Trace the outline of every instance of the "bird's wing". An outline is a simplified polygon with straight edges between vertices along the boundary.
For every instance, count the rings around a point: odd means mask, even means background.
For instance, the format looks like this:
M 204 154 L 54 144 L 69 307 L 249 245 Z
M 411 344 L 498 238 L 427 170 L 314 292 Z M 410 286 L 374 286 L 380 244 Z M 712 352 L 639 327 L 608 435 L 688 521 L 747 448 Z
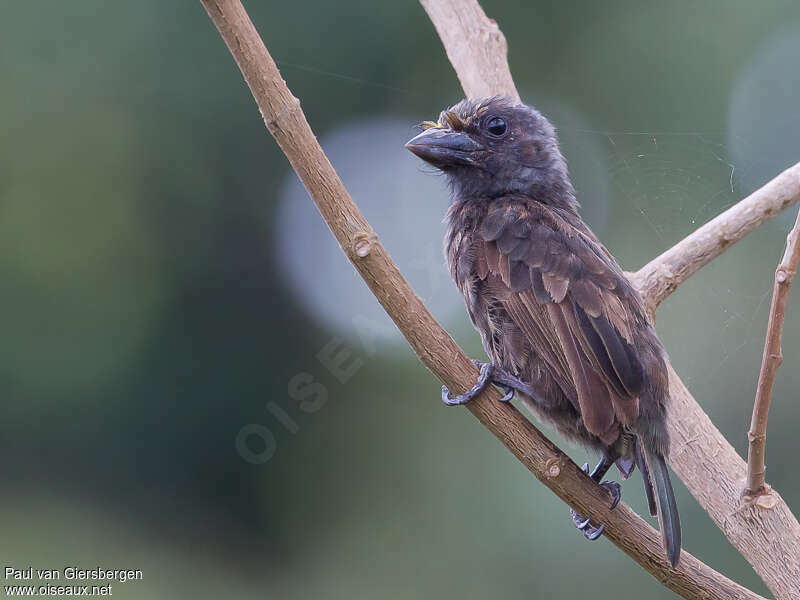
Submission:
M 638 397 L 643 386 L 644 370 L 635 350 L 633 337 L 637 322 L 643 318 L 635 294 L 618 266 L 587 228 L 584 232 L 579 225 L 571 224 L 545 205 L 503 199 L 494 201 L 480 227 L 476 251 L 478 276 L 496 288 L 505 288 L 498 296 L 510 318 L 516 323 L 549 366 L 567 396 L 580 411 L 587 429 L 610 444 L 618 435 L 618 423 L 632 425 L 638 417 Z

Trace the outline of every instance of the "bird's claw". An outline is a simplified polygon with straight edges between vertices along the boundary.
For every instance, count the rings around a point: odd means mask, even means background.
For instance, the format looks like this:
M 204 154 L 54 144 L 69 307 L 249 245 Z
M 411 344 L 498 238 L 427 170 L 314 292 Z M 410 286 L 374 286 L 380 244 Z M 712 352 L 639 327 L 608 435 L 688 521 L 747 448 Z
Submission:
M 500 398 L 500 402 L 508 402 L 512 400 L 515 394 L 515 389 L 511 387 L 500 384 L 494 383 L 499 387 L 505 392 L 504 396 Z
M 611 481 L 605 481 L 599 484 L 606 489 L 611 493 L 612 497 L 612 502 L 610 506 L 610 510 L 613 510 L 619 503 L 621 499 L 621 487 L 619 483 Z
M 499 400 L 506 403 L 512 400 L 517 390 L 530 396 L 534 395 L 533 389 L 516 377 L 501 368 L 489 363 L 473 360 L 474 364 L 480 369 L 480 374 L 476 383 L 471 389 L 464 393 L 452 398 L 447 386 L 442 385 L 442 401 L 449 406 L 453 406 L 465 404 L 479 395 L 486 387 L 490 383 L 502 389 L 505 395 Z
M 601 524 L 599 528 L 590 527 L 584 530 L 583 534 L 586 539 L 590 541 L 594 541 L 600 537 L 604 531 L 606 525 Z
M 581 531 L 586 539 L 592 541 L 598 539 L 604 531 L 606 525 L 602 524 L 596 528 L 590 525 L 591 517 L 585 517 L 573 509 L 570 509 L 570 513 L 573 523 L 577 529 Z M 598 485 L 609 491 L 612 496 L 612 501 L 609 510 L 613 510 L 618 504 L 621 498 L 621 487 L 617 482 L 609 481 L 604 481 Z M 588 463 L 584 463 L 582 469 L 585 473 L 589 474 L 589 467 Z
M 570 514 L 576 528 L 581 531 L 587 540 L 594 541 L 602 535 L 605 527 L 603 524 L 596 528 L 590 525 L 591 519 L 590 517 L 585 517 L 576 512 L 574 509 L 570 509 Z
M 574 509 L 570 509 L 570 513 L 573 523 L 577 529 L 581 531 L 587 540 L 593 541 L 599 538 L 602 534 L 605 528 L 605 524 L 602 524 L 598 527 L 594 527 L 590 525 L 591 517 L 585 517 L 576 512 Z
M 453 398 L 450 395 L 449 389 L 444 384 L 442 387 L 442 401 L 449 406 L 453 406 L 465 404 L 472 400 L 484 390 L 490 379 L 494 366 L 490 363 L 476 363 L 476 365 L 480 364 L 480 374 L 476 383 L 470 390 Z
M 574 509 L 570 509 L 570 514 L 574 524 L 576 528 L 580 530 L 584 530 L 589 524 L 591 520 L 589 517 L 584 517 L 578 513 Z

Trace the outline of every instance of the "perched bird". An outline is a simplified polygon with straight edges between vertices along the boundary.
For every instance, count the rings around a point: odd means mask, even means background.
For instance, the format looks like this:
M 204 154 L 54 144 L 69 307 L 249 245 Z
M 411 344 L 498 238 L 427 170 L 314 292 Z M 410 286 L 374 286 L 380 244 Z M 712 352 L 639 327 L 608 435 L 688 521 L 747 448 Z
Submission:
M 468 402 L 490 383 L 505 388 L 507 401 L 516 391 L 536 417 L 552 424 L 560 433 L 602 453 L 602 458 L 590 476 L 614 495 L 614 507 L 619 499 L 619 484 L 600 481 L 615 462 L 625 479 L 637 465 L 642 473 L 651 514 L 657 514 L 667 556 L 673 567 L 679 562 L 681 539 L 679 516 L 666 462 L 669 446 L 665 410 L 669 401 L 665 351 L 646 315 L 641 298 L 624 275 L 618 263 L 579 216 L 576 198 L 552 124 L 535 109 L 504 97 L 464 101 L 442 112 L 437 122 L 423 122 L 423 131 L 406 144 L 408 150 L 445 173 L 452 189 L 452 200 L 446 219 L 445 255 L 453 278 L 464 297 L 468 313 L 492 362 L 481 364 L 481 376 L 472 390 L 454 399 L 444 387 L 443 398 L 448 405 Z M 590 539 L 597 539 L 604 527 L 592 528 L 589 518 L 571 512 L 574 523 Z

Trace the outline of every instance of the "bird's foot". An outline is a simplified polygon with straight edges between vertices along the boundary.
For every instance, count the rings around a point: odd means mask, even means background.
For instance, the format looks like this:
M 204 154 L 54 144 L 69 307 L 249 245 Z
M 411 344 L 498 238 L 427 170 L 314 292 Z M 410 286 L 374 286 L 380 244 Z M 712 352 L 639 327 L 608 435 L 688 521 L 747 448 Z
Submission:
M 516 391 L 526 394 L 533 397 L 534 393 L 532 388 L 502 368 L 495 365 L 474 360 L 475 365 L 480 368 L 480 374 L 476 383 L 471 389 L 464 393 L 455 397 L 451 397 L 447 386 L 442 385 L 442 400 L 446 405 L 451 406 L 465 404 L 476 397 L 490 384 L 495 385 L 503 390 L 505 395 L 501 398 L 501 402 L 508 402 L 513 398 Z
M 483 363 L 478 365 L 480 368 L 480 373 L 476 383 L 470 390 L 453 398 L 450 394 L 449 390 L 446 385 L 442 385 L 442 401 L 449 406 L 453 406 L 465 404 L 473 399 L 483 391 L 489 382 L 493 369 L 492 363 Z
M 591 541 L 598 539 L 602 534 L 605 528 L 604 523 L 597 527 L 593 527 L 590 523 L 592 518 L 580 514 L 570 507 L 570 515 L 574 525 L 577 529 L 582 531 L 585 538 Z M 618 504 L 621 498 L 621 487 L 618 483 L 611 481 L 603 481 L 600 485 L 609 491 L 612 496 L 612 502 L 609 510 L 613 510 Z M 589 470 L 588 463 L 585 463 L 581 469 L 588 474 Z

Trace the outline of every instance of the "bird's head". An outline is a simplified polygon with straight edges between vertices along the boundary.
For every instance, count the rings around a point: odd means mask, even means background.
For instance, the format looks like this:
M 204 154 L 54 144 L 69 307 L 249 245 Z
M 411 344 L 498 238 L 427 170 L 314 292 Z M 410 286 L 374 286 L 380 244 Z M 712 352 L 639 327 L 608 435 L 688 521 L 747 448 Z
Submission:
M 560 152 L 554 128 L 546 118 L 533 108 L 505 97 L 500 96 L 479 100 L 464 100 L 442 112 L 437 122 L 426 121 L 421 124 L 423 131 L 405 145 L 411 152 L 445 173 L 453 186 L 455 198 L 492 198 L 509 194 L 523 194 L 547 203 L 550 196 L 566 204 L 574 204 L 574 194 L 568 178 L 566 164 Z

